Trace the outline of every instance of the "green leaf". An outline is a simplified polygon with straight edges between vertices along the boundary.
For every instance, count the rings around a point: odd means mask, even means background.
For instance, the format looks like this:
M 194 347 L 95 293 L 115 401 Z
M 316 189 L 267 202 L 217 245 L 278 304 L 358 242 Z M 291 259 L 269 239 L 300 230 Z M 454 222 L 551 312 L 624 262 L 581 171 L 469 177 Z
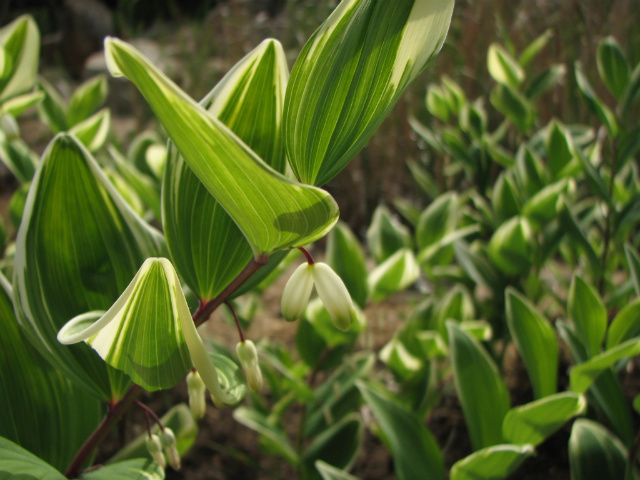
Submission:
M 440 120 L 445 123 L 449 122 L 450 113 L 448 100 L 444 91 L 443 88 L 436 84 L 433 84 L 428 87 L 425 100 L 427 111 Z
M 578 480 L 625 479 L 626 457 L 626 451 L 621 442 L 603 427 L 595 422 L 585 419 L 579 419 L 574 423 L 569 441 L 569 457 L 572 479 Z
M 307 472 L 306 479 L 320 479 L 321 477 L 315 469 L 315 463 L 320 460 L 325 461 L 337 467 L 348 469 L 354 462 L 362 443 L 363 431 L 362 421 L 356 413 L 351 413 L 327 428 L 321 433 L 306 447 L 302 457 L 303 469 Z
M 111 117 L 110 110 L 105 108 L 89 118 L 77 124 L 70 129 L 69 133 L 74 135 L 81 143 L 86 146 L 89 151 L 94 152 L 101 148 L 106 141 L 109 133 Z
M 528 300 L 514 289 L 510 287 L 505 292 L 507 326 L 526 367 L 534 390 L 534 397 L 537 399 L 554 394 L 557 390 L 558 362 L 558 345 L 554 330 L 550 324 L 535 308 Z
M 62 474 L 44 461 L 12 442 L 4 438 L 0 437 L 0 477 L 9 480 L 63 480 L 66 478 Z
M 372 300 L 375 301 L 380 301 L 392 294 L 406 289 L 418 280 L 420 273 L 419 265 L 413 253 L 410 249 L 403 249 L 398 251 L 375 268 L 368 276 L 368 282 Z
M 155 462 L 151 460 L 138 458 L 138 459 L 129 460 L 122 462 L 106 465 L 86 473 L 80 476 L 80 480 L 111 480 L 115 479 L 122 480 L 161 480 L 165 478 L 165 473 L 163 468 Z
M 546 69 L 532 80 L 525 92 L 525 97 L 531 101 L 537 99 L 546 93 L 550 89 L 561 83 L 566 74 L 566 66 L 563 64 L 556 64 Z
M 508 86 L 515 89 L 524 81 L 525 75 L 521 67 L 515 59 L 499 44 L 493 43 L 489 47 L 487 55 L 487 67 L 490 74 L 494 80 L 500 84 Z
M 597 54 L 596 58 L 598 71 L 603 82 L 615 98 L 619 100 L 623 96 L 629 82 L 630 77 L 629 66 L 625 55 L 614 37 L 610 36 L 602 40 L 598 45 Z
M 105 43 L 108 65 L 113 75 L 126 75 L 141 90 L 187 163 L 240 228 L 251 245 L 255 257 L 259 258 L 279 250 L 305 245 L 314 241 L 326 234 L 337 220 L 338 208 L 332 197 L 325 191 L 291 181 L 268 166 L 222 123 L 193 101 L 133 47 L 117 39 L 109 38 Z
M 183 455 L 188 452 L 195 442 L 198 434 L 198 426 L 187 404 L 181 403 L 172 408 L 160 418 L 162 425 L 169 428 L 174 432 L 176 439 L 176 445 L 179 453 Z M 145 441 L 148 437 L 148 433 L 145 431 L 138 436 L 107 461 L 109 464 L 137 458 L 141 459 L 144 458 L 152 459 L 145 445 Z M 151 430 L 156 435 L 160 430 L 158 425 L 154 424 Z
M 285 433 L 280 429 L 275 426 L 270 424 L 268 420 L 264 415 L 257 411 L 242 406 L 237 408 L 233 411 L 233 418 L 240 423 L 260 434 L 268 443 L 269 448 L 274 452 L 281 456 L 285 460 L 294 466 L 299 463 L 299 459 L 298 455 L 290 444 Z
M 212 299 L 226 287 L 252 259 L 252 249 L 241 231 L 230 216 L 215 199 L 175 149 L 171 147 L 165 170 L 163 185 L 163 202 L 165 234 L 177 269 L 190 287 L 204 300 Z M 210 93 L 201 102 L 202 106 L 215 115 L 255 151 L 260 154 L 275 168 L 284 169 L 284 145 L 280 135 L 281 114 L 285 87 L 288 74 L 282 48 L 276 41 L 270 40 L 263 43 L 240 60 Z M 259 271 L 269 273 L 278 262 L 274 261 Z M 268 88 L 273 92 L 266 101 L 265 92 Z M 260 126 L 256 126 L 256 118 L 262 119 Z
M 506 116 L 509 120 L 520 132 L 525 133 L 530 130 L 533 125 L 535 119 L 534 110 L 528 99 L 524 97 L 521 93 L 512 87 L 506 84 L 498 84 L 492 90 L 490 96 L 490 102 L 498 111 Z
M 602 372 L 608 369 L 621 359 L 630 358 L 640 354 L 640 339 L 633 338 L 605 351 L 598 355 L 592 356 L 589 360 L 574 367 L 570 373 L 570 384 L 573 391 L 580 394 L 585 392 Z
M 22 183 L 30 182 L 35 172 L 37 163 L 37 157 L 25 142 L 19 138 L 12 139 L 0 129 L 0 159 L 17 179 Z
M 562 195 L 567 191 L 569 183 L 566 178 L 545 187 L 527 200 L 522 209 L 522 215 L 529 219 L 537 225 L 541 226 L 545 225 L 557 217 L 559 210 L 562 205 L 559 201 Z
M 534 454 L 534 448 L 530 445 L 497 445 L 480 450 L 460 460 L 451 467 L 450 480 L 501 480 L 506 478 L 516 471 L 525 460 Z
M 455 192 L 450 192 L 440 196 L 431 203 L 422 213 L 419 219 L 416 229 L 416 246 L 421 250 L 432 245 L 456 229 L 460 218 L 459 199 Z
M 615 317 L 611 323 L 607 331 L 606 349 L 610 349 L 629 339 L 636 337 L 640 332 L 640 298 L 636 298 L 622 308 Z
M 414 356 L 410 353 L 398 335 L 394 335 L 394 337 L 380 350 L 379 357 L 382 362 L 394 373 L 404 379 L 408 378 L 420 371 L 423 366 L 421 359 Z M 423 348 L 426 348 L 428 353 L 436 353 L 436 349 L 429 345 L 430 341 L 421 337 Z M 433 333 L 431 331 L 419 333 Z
M 398 480 L 411 480 L 421 478 L 427 478 L 431 480 L 441 480 L 445 479 L 444 462 L 442 453 L 431 433 L 415 415 L 404 409 L 394 402 L 387 399 L 363 382 L 357 382 L 357 386 L 365 400 L 371 408 L 380 427 L 384 434 L 392 453 L 394 460 L 394 469 Z
M 296 61 L 287 90 L 285 105 L 285 139 L 288 157 L 295 176 L 305 183 L 323 185 L 342 170 L 367 141 L 399 99 L 407 87 L 441 48 L 450 23 L 454 2 L 450 0 L 399 0 L 392 2 L 374 2 L 358 0 L 348 0 L 342 2 L 308 41 Z
M 520 55 L 518 59 L 518 63 L 522 68 L 526 68 L 539 54 L 554 36 L 552 29 L 547 29 L 544 33 L 539 36 L 528 45 L 523 51 Z
M 166 249 L 162 237 L 133 213 L 103 174 L 93 158 L 79 142 L 69 135 L 57 135 L 44 155 L 30 189 L 16 244 L 14 293 L 17 317 L 25 334 L 44 356 L 72 380 L 82 385 L 101 399 L 117 399 L 127 388 L 127 378 L 109 367 L 86 345 L 64 346 L 57 341 L 58 330 L 71 318 L 92 310 L 107 310 L 119 296 L 147 257 L 165 255 Z
M 454 378 L 457 392 L 462 407 L 474 450 L 479 450 L 483 448 L 503 443 L 502 424 L 509 407 L 509 395 L 503 380 L 494 362 L 478 342 L 465 332 L 453 321 L 447 321 L 447 325 Z
M 72 127 L 87 119 L 105 102 L 108 92 L 108 84 L 106 75 L 98 75 L 88 80 L 79 86 L 73 93 L 68 106 L 66 114 L 67 124 Z
M 0 417 L 0 436 L 15 442 L 58 469 L 66 468 L 80 447 L 98 424 L 103 413 L 101 403 L 75 386 L 58 371 L 52 368 L 28 342 L 20 330 L 13 310 L 11 285 L 0 274 L 0 320 L 3 330 L 0 340 L 0 403 L 4 411 Z
M 47 81 L 42 77 L 38 80 L 37 89 L 45 94 L 42 100 L 37 106 L 37 110 L 40 118 L 54 133 L 59 133 L 67 130 L 68 128 L 66 117 L 66 105 L 59 92 Z
M 353 300 L 360 308 L 364 308 L 368 295 L 367 274 L 367 270 L 364 253 L 360 243 L 348 225 L 342 222 L 338 222 L 328 236 L 326 252 L 326 261 L 344 282 Z
M 315 461 L 315 466 L 321 476 L 323 480 L 360 480 L 356 477 L 342 470 L 334 467 L 321 460 Z
M 587 349 L 589 356 L 593 356 L 600 352 L 602 344 L 607 327 L 607 314 L 603 303 L 595 289 L 590 285 L 579 275 L 575 275 L 572 282 L 568 296 L 567 312 L 576 329 L 578 335 Z
M 150 258 L 145 262 L 124 292 L 106 313 L 92 312 L 78 316 L 71 320 L 60 330 L 58 338 L 61 343 L 72 344 L 83 340 L 97 351 L 103 360 L 112 366 L 127 373 L 133 381 L 149 391 L 172 387 L 180 381 L 192 364 L 183 329 L 192 319 L 177 275 L 168 259 Z
M 454 243 L 454 249 L 457 261 L 467 274 L 476 284 L 485 286 L 492 290 L 495 295 L 502 295 L 504 291 L 504 279 L 493 265 L 487 259 L 483 252 L 474 250 L 464 241 L 459 241 Z
M 546 147 L 548 158 L 548 166 L 553 178 L 558 179 L 563 177 L 575 175 L 579 171 L 580 167 L 575 151 L 572 138 L 565 126 L 554 120 L 549 127 L 546 140 Z
M 581 395 L 569 392 L 548 396 L 544 398 L 509 410 L 503 422 L 503 434 L 506 440 L 511 443 L 521 445 L 528 444 L 536 446 L 543 442 L 557 431 L 572 418 L 586 412 L 587 406 L 586 399 Z
M 625 252 L 628 264 L 629 264 L 631 274 L 637 295 L 640 295 L 640 256 L 634 248 L 631 245 L 627 244 L 625 246 Z
M 635 68 L 632 73 L 626 89 L 621 100 L 620 99 L 621 113 L 622 117 L 626 117 L 629 110 L 633 105 L 640 97 L 640 62 Z
M 411 234 L 407 228 L 397 220 L 385 206 L 381 204 L 375 210 L 370 224 L 366 234 L 368 248 L 376 263 L 381 263 L 399 250 L 412 247 Z
M 36 91 L 31 93 L 23 94 L 6 101 L 0 104 L 0 115 L 7 114 L 16 117 L 23 113 L 25 110 L 41 101 L 44 97 L 44 93 Z
M 533 262 L 535 250 L 533 231 L 529 221 L 524 217 L 518 216 L 512 218 L 501 225 L 494 233 L 489 243 L 487 252 L 490 258 L 497 267 L 507 275 L 517 275 L 522 274 L 529 270 Z
M 0 29 L 0 50 L 4 55 L 4 61 L 0 63 L 0 99 L 0 103 L 31 89 L 35 82 L 38 70 L 40 50 L 40 34 L 36 23 L 30 15 L 22 15 L 9 24 Z
M 615 138 L 618 133 L 618 126 L 614 114 L 597 96 L 586 77 L 580 64 L 576 61 L 574 69 L 576 78 L 576 82 L 584 101 L 589 109 L 607 129 L 611 137 Z

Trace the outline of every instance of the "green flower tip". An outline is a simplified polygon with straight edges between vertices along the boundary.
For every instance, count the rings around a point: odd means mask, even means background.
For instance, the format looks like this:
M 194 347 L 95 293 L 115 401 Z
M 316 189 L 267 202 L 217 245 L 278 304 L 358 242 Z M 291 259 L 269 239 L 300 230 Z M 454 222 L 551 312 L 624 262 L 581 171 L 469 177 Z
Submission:
M 241 363 L 249 388 L 256 393 L 262 389 L 263 381 L 262 374 L 259 366 L 257 350 L 254 343 L 250 340 L 246 340 L 243 342 L 239 342 L 236 347 L 236 351 Z

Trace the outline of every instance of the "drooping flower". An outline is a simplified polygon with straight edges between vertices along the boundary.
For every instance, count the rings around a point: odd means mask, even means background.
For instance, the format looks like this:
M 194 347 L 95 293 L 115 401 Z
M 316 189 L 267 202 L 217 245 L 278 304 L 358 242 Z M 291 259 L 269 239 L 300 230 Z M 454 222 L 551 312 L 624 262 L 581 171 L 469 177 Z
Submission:
M 162 449 L 161 441 L 157 435 L 153 434 L 146 438 L 145 443 L 147 450 L 151 456 L 153 460 L 157 463 L 164 469 L 166 466 L 166 461 Z
M 301 317 L 308 303 L 314 284 L 323 303 L 336 327 L 345 332 L 358 317 L 351 297 L 342 279 L 326 263 L 318 262 L 315 263 L 306 263 L 299 266 L 287 282 L 281 300 L 281 308 L 284 318 L 289 321 L 293 321 Z
M 190 409 L 192 414 L 195 419 L 200 419 L 204 417 L 206 410 L 206 387 L 202 379 L 197 371 L 192 370 L 187 375 L 186 379 Z
M 240 360 L 249 388 L 256 393 L 261 390 L 263 382 L 262 375 L 258 361 L 258 354 L 254 343 L 250 340 L 245 340 L 244 342 L 240 342 L 237 344 L 236 351 Z
M 174 470 L 179 470 L 181 466 L 181 461 L 179 453 L 177 449 L 177 444 L 175 436 L 173 432 L 170 428 L 166 427 L 159 434 L 160 443 L 162 446 L 167 457 L 169 463 Z

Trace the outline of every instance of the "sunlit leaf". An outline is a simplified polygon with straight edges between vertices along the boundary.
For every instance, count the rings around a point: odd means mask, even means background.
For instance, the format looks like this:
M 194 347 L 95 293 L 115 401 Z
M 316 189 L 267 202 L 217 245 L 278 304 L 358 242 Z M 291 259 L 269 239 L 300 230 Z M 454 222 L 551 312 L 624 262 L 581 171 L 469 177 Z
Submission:
M 367 141 L 409 85 L 441 48 L 448 30 L 454 4 L 453 0 L 399 0 L 392 2 L 374 2 L 358 0 L 344 0 L 307 42 L 294 65 L 285 101 L 285 135 L 288 158 L 296 177 L 305 183 L 323 185 L 342 170 Z
M 534 454 L 534 448 L 530 445 L 497 445 L 477 451 L 457 462 L 451 467 L 450 480 L 500 480 L 506 478 L 518 469 L 526 459 Z
M 365 400 L 373 411 L 376 419 L 387 440 L 394 459 L 394 468 L 398 480 L 411 480 L 419 478 L 426 478 L 434 480 L 441 480 L 445 479 L 444 464 L 442 453 L 435 440 L 429 431 L 416 416 L 391 400 L 387 399 L 363 382 L 357 382 L 358 387 Z
M 549 42 L 549 41 L 553 39 L 554 34 L 551 29 L 547 29 L 544 33 L 539 36 L 524 49 L 520 55 L 518 59 L 518 64 L 523 68 L 529 65 L 539 54 Z
M 323 480 L 359 480 L 358 478 L 340 469 L 334 467 L 321 460 L 315 462 L 316 468 L 322 477 Z
M 87 119 L 105 102 L 108 92 L 108 86 L 107 77 L 103 75 L 98 75 L 81 84 L 73 93 L 66 112 L 67 124 L 72 127 Z
M 4 61 L 0 73 L 0 103 L 8 99 L 31 89 L 36 79 L 38 69 L 40 52 L 40 34 L 36 23 L 30 15 L 22 15 L 9 24 L 0 29 L 0 50 L 4 55 Z
M 449 336 L 449 341 L 455 384 L 462 407 L 473 446 L 475 450 L 503 443 L 502 424 L 509 407 L 509 395 L 503 380 L 495 364 L 478 342 L 460 328 L 455 322 L 449 321 L 447 325 Z
M 36 91 L 36 92 L 29 93 L 18 96 L 4 102 L 0 104 L 0 115 L 7 114 L 17 117 L 27 109 L 41 101 L 44 97 L 44 93 Z
M 80 476 L 80 480 L 111 480 L 115 479 L 122 480 L 161 480 L 165 478 L 165 473 L 163 468 L 155 462 L 151 460 L 139 458 L 102 466 L 94 470 L 85 473 Z
M 607 335 L 606 348 L 609 349 L 625 341 L 637 336 L 640 331 L 640 298 L 636 298 L 622 308 L 612 321 L 607 331 Z
M 368 276 L 368 282 L 371 296 L 374 301 L 379 301 L 394 293 L 401 291 L 412 285 L 419 277 L 420 273 L 420 269 L 413 253 L 410 249 L 403 249 L 398 251 L 375 268 Z
M 489 243 L 487 250 L 489 257 L 498 268 L 508 275 L 517 275 L 526 272 L 531 266 L 533 262 L 535 249 L 533 230 L 529 222 L 525 217 L 517 216 L 503 223 L 494 233 Z
M 305 245 L 325 235 L 337 220 L 338 208 L 332 197 L 326 191 L 293 182 L 272 169 L 222 123 L 193 101 L 133 47 L 117 39 L 109 38 L 105 44 L 108 66 L 115 76 L 126 75 L 140 89 L 189 166 L 241 229 L 251 245 L 255 257 L 259 258 L 279 250 Z
M 509 410 L 503 422 L 503 433 L 506 440 L 514 444 L 522 445 L 529 444 L 536 446 L 540 444 L 553 434 L 572 418 L 585 412 L 587 407 L 587 401 L 583 396 L 568 392 L 547 397 Z
M 487 66 L 490 74 L 496 82 L 516 88 L 521 84 L 525 77 L 524 72 L 516 60 L 499 44 L 494 43 L 489 46 L 487 57 Z
M 110 368 L 86 345 L 62 346 L 56 339 L 58 331 L 70 318 L 91 310 L 107 310 L 129 283 L 144 260 L 150 256 L 164 255 L 166 251 L 162 237 L 133 213 L 103 174 L 89 153 L 70 135 L 58 135 L 52 142 L 44 155 L 30 189 L 16 244 L 14 291 L 16 309 L 23 331 L 43 355 L 71 379 L 83 385 L 99 398 L 107 399 L 116 398 L 127 388 L 126 377 Z
M 535 399 L 538 399 L 557 392 L 558 360 L 558 345 L 554 330 L 550 324 L 535 308 L 528 300 L 512 288 L 508 288 L 505 293 L 507 325 L 520 355 L 525 363 L 533 387 Z
M 86 146 L 89 151 L 94 152 L 101 148 L 107 139 L 110 129 L 111 115 L 109 109 L 103 109 L 92 116 L 72 127 L 68 132 L 72 134 Z

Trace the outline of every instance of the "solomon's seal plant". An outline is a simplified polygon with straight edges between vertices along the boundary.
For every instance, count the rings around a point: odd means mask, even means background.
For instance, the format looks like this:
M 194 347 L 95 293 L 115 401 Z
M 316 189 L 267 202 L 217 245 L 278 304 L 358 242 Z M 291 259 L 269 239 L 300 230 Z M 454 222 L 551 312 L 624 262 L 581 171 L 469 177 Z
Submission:
M 443 45 L 453 11 L 453 0 L 403 0 L 393 1 L 343 0 L 305 46 L 290 73 L 279 41 L 268 38 L 242 59 L 200 103 L 192 99 L 130 43 L 108 37 L 104 44 L 107 67 L 114 77 L 125 77 L 140 90 L 169 137 L 166 158 L 154 163 L 156 167 L 128 165 L 116 148 L 108 147 L 116 169 L 107 171 L 93 156 L 106 141 L 110 116 L 107 110 L 89 117 L 105 98 L 104 80 L 84 85 L 67 107 L 45 81 L 34 96 L 20 97 L 34 85 L 38 43 L 33 21 L 25 18 L 11 25 L 0 34 L 0 105 L 7 116 L 21 111 L 12 101 L 28 104 L 42 101 L 39 111 L 56 134 L 39 162 L 31 154 L 5 157 L 21 181 L 30 182 L 16 242 L 12 284 L 3 289 L 2 305 L 11 321 L 20 325 L 8 342 L 19 347 L 2 367 L 3 402 L 18 410 L 26 392 L 46 391 L 47 407 L 57 407 L 56 398 L 70 399 L 54 417 L 62 422 L 40 431 L 59 451 L 24 441 L 19 425 L 29 419 L 1 425 L 0 475 L 28 475 L 39 478 L 136 478 L 137 471 L 149 478 L 163 478 L 164 455 L 174 468 L 179 468 L 181 447 L 176 435 L 137 399 L 143 389 L 150 391 L 171 388 L 187 376 L 191 409 L 196 417 L 204 415 L 203 384 L 217 406 L 239 404 L 246 391 L 240 368 L 230 354 L 207 346 L 196 329 L 224 302 L 231 308 L 241 338 L 236 351 L 250 389 L 259 392 L 263 381 L 258 355 L 273 358 L 268 349 L 245 339 L 232 301 L 268 278 L 291 249 L 303 247 L 327 235 L 338 220 L 338 207 L 331 195 L 320 187 L 340 172 L 363 146 L 406 89 Z M 282 311 L 289 320 L 300 316 L 314 284 L 335 326 L 346 331 L 355 319 L 355 309 L 345 284 L 329 266 L 312 262 L 294 274 L 301 288 L 286 287 Z M 149 425 L 145 443 L 154 460 L 120 460 L 87 472 L 93 452 L 130 406 L 136 404 L 161 426 L 156 438 Z M 282 450 L 316 478 L 315 460 L 329 460 L 328 442 L 338 433 L 358 437 L 362 423 L 352 413 L 318 435 L 305 456 Z M 45 363 L 36 355 L 42 355 L 53 374 L 32 384 L 20 377 L 5 377 L 9 364 Z M 268 428 L 257 418 L 238 409 L 240 421 Z M 148 224 L 141 215 L 147 209 L 161 223 L 162 232 Z M 64 429 L 72 420 L 83 425 L 71 434 Z M 359 361 L 358 371 L 365 371 L 372 362 Z M 353 377 L 346 376 L 354 393 Z M 98 413 L 108 407 L 101 422 Z M 39 459 L 17 444 L 30 448 Z

